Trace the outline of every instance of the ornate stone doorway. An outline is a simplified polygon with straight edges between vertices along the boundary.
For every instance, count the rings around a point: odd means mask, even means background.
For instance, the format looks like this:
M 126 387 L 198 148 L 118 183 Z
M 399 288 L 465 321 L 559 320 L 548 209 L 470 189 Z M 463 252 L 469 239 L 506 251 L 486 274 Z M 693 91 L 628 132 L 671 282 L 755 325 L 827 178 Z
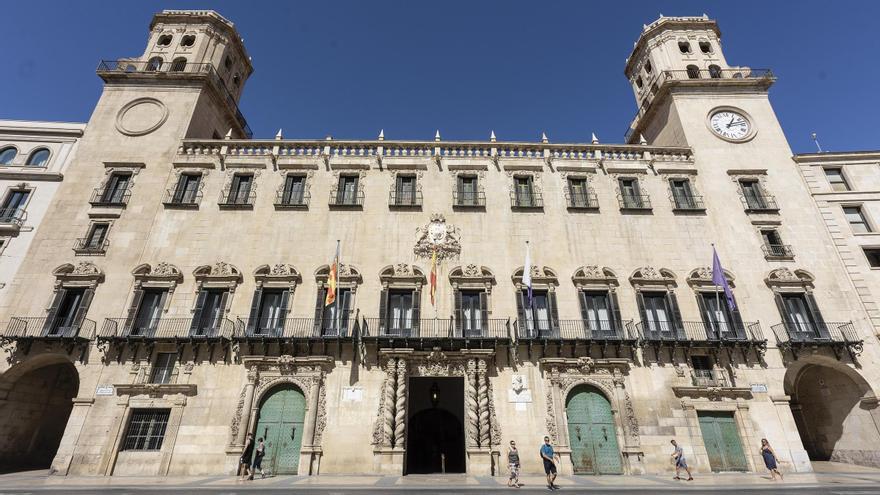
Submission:
M 414 377 L 410 379 L 409 394 L 409 423 L 405 467 L 405 474 L 458 473 L 464 473 L 466 468 L 465 455 L 464 410 L 464 378 L 457 377 L 447 378 Z
M 255 433 L 255 442 L 261 438 L 265 441 L 266 452 L 262 467 L 273 474 L 297 474 L 303 437 L 306 402 L 304 394 L 295 386 L 291 384 L 283 384 L 276 387 L 265 395 L 259 408 Z
M 568 422 L 569 443 L 571 447 L 571 458 L 575 474 L 622 474 L 622 467 L 614 419 L 610 402 L 597 388 L 587 385 L 578 385 L 570 392 L 566 405 L 566 415 Z
M 69 362 L 49 361 L 47 365 L 40 360 L 22 363 L 6 372 L 0 379 L 0 439 L 0 465 L 3 471 L 23 469 L 41 469 L 50 467 L 59 447 L 73 407 L 73 401 L 79 389 L 79 378 L 75 367 Z

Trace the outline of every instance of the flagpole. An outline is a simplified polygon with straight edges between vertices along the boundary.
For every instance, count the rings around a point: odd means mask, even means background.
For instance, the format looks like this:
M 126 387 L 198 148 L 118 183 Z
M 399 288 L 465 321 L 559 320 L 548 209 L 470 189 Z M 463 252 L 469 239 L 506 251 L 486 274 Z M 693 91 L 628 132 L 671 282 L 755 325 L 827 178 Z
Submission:
M 336 259 L 335 263 L 336 265 L 336 275 L 335 300 L 337 311 L 336 310 L 337 324 L 337 334 L 340 338 L 342 336 L 341 321 L 341 306 L 339 297 L 340 293 L 340 288 L 339 277 L 341 254 L 341 244 L 340 240 L 337 240 L 337 244 Z

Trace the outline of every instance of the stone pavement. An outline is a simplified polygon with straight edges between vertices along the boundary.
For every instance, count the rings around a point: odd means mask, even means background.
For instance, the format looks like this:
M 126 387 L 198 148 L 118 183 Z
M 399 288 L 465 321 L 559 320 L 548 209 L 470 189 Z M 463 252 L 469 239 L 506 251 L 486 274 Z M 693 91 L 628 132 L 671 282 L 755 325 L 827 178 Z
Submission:
M 242 482 L 231 476 L 153 477 L 114 476 L 110 477 L 72 476 L 49 476 L 45 470 L 0 475 L 0 493 L 23 490 L 30 492 L 63 490 L 67 491 L 140 490 L 144 489 L 185 491 L 210 489 L 240 491 L 321 491 L 334 489 L 355 490 L 407 491 L 424 489 L 461 491 L 508 490 L 505 477 L 487 477 L 460 475 L 371 476 L 365 475 L 278 476 Z M 786 475 L 785 480 L 773 482 L 766 473 L 730 473 L 716 474 L 696 473 L 694 482 L 674 481 L 670 476 L 581 476 L 561 477 L 556 481 L 563 489 L 608 491 L 635 490 L 650 492 L 665 491 L 747 491 L 764 492 L 774 488 L 796 491 L 826 487 L 837 493 L 880 493 L 880 469 L 830 463 L 814 463 L 818 471 L 813 473 L 793 473 Z M 546 486 L 542 476 L 527 475 L 520 478 L 526 488 L 542 489 Z M 842 489 L 856 489 L 852 492 L 841 492 Z

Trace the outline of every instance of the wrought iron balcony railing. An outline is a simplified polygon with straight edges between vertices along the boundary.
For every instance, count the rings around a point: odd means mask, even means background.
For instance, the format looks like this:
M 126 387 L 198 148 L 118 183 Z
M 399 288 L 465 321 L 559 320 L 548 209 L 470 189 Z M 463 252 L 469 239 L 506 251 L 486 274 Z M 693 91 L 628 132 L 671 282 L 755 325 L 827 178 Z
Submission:
M 511 192 L 510 194 L 511 204 L 512 208 L 519 209 L 539 209 L 544 207 L 542 193 L 531 191 L 533 192 Z
M 202 75 L 211 81 L 226 100 L 234 114 L 237 122 L 242 129 L 244 136 L 248 139 L 253 138 L 253 133 L 239 108 L 236 100 L 230 92 L 212 64 L 175 61 L 157 63 L 152 61 L 146 61 L 122 59 L 118 60 L 101 60 L 96 71 L 102 78 L 134 76 L 150 74 L 191 75 Z
M 214 320 L 195 320 L 191 317 L 173 317 L 171 318 L 110 318 L 106 319 L 102 328 L 98 335 L 98 339 L 107 340 L 209 340 L 228 339 L 233 335 L 234 323 L 226 318 Z
M 706 209 L 703 201 L 702 196 L 696 195 L 685 196 L 673 195 L 672 202 L 673 200 L 673 211 L 703 211 Z
M 20 228 L 27 218 L 27 213 L 24 208 L 0 208 L 0 224 L 10 226 L 16 229 Z
M 598 341 L 636 341 L 636 336 L 632 321 L 596 320 L 517 320 L 515 325 L 518 340 L 575 340 Z
M 223 189 L 218 199 L 218 204 L 221 208 L 230 209 L 247 209 L 252 208 L 256 199 L 256 190 L 251 188 L 246 191 L 235 191 L 228 187 Z
M 691 371 L 692 385 L 696 387 L 731 387 L 730 383 L 727 378 L 726 374 L 723 370 L 709 369 L 695 369 Z
M 131 195 L 131 190 L 128 188 L 117 189 L 104 187 L 106 188 L 96 188 L 93 193 L 89 203 L 93 206 L 116 207 L 125 207 Z
M 794 257 L 793 251 L 790 245 L 776 244 L 763 244 L 762 249 L 766 258 L 789 259 Z
M 44 339 L 48 340 L 63 339 L 93 339 L 96 327 L 96 322 L 85 318 L 79 323 L 71 322 L 64 318 L 57 318 L 50 320 L 45 317 L 29 317 L 13 316 L 6 327 L 0 334 L 0 339 L 10 340 L 29 339 Z
M 109 239 L 105 238 L 99 241 L 95 239 L 86 237 L 87 238 L 80 238 L 76 239 L 73 249 L 76 254 L 85 255 L 91 254 L 94 255 L 107 253 L 106 252 L 109 245 Z
M 481 191 L 477 192 L 457 191 L 453 191 L 453 206 L 461 208 L 483 208 L 486 204 L 485 193 Z
M 354 312 L 350 312 L 340 319 L 288 318 L 237 318 L 235 324 L 234 337 L 238 339 L 278 339 L 282 340 L 340 338 L 352 337 L 355 326 Z
M 619 204 L 621 210 L 651 210 L 652 208 L 649 195 L 618 194 L 617 197 Z
M 394 190 L 389 192 L 389 206 L 394 207 L 422 207 L 422 191 L 398 191 Z
M 690 321 L 681 322 L 669 321 L 641 321 L 636 324 L 639 336 L 644 343 L 682 342 L 701 343 L 743 342 L 760 343 L 765 341 L 760 325 L 756 322 L 737 323 Z
M 278 208 L 303 208 L 308 207 L 310 198 L 310 192 L 303 190 L 285 190 L 283 186 L 276 192 L 275 207 Z
M 593 191 L 585 192 L 574 192 L 567 189 L 565 194 L 566 198 L 567 206 L 570 209 L 598 209 L 599 205 L 597 196 Z
M 396 321 L 390 318 L 365 318 L 362 333 L 363 338 L 402 338 L 425 339 L 486 339 L 505 340 L 510 339 L 510 319 L 477 319 L 472 321 L 451 319 L 424 319 L 405 321 Z
M 164 205 L 169 208 L 175 208 L 198 209 L 203 194 L 201 190 L 194 192 L 186 192 L 182 193 L 174 189 L 168 189 L 163 200 Z
M 772 327 L 777 339 L 780 344 L 789 343 L 823 344 L 863 342 L 858 337 L 852 322 L 824 322 L 822 323 L 781 323 Z
M 358 191 L 355 193 L 349 193 L 331 192 L 329 199 L 329 205 L 335 207 L 353 207 L 355 208 L 363 206 L 365 196 L 363 191 Z
M 741 200 L 747 213 L 776 212 L 780 209 L 779 208 L 775 199 L 772 195 L 766 194 L 759 196 L 742 196 Z

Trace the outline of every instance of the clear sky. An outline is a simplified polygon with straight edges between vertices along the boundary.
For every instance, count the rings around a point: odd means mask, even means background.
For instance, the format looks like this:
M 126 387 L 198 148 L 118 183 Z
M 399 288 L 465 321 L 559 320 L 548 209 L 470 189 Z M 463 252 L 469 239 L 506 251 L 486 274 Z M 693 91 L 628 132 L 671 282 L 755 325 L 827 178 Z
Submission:
M 795 152 L 815 151 L 809 134 L 815 130 L 827 150 L 880 149 L 880 127 L 876 117 L 880 108 L 880 1 L 692 1 L 688 0 L 591 2 L 583 1 L 299 1 L 56 1 L 4 1 L 0 29 L 3 35 L 5 75 L 0 80 L 0 119 L 87 121 L 102 88 L 94 70 L 99 60 L 138 55 L 143 51 L 151 14 L 165 8 L 213 8 L 234 22 L 244 38 L 256 70 L 246 85 L 241 107 L 257 137 L 272 137 L 280 127 L 287 138 L 374 138 L 382 128 L 389 139 L 431 139 L 438 128 L 444 140 L 487 139 L 493 129 L 500 140 L 537 141 L 544 130 L 552 142 L 584 142 L 595 132 L 602 142 L 620 142 L 637 107 L 623 72 L 624 62 L 643 25 L 663 15 L 709 15 L 719 21 L 726 58 L 730 64 L 772 69 L 780 79 L 770 92 L 774 106 Z

